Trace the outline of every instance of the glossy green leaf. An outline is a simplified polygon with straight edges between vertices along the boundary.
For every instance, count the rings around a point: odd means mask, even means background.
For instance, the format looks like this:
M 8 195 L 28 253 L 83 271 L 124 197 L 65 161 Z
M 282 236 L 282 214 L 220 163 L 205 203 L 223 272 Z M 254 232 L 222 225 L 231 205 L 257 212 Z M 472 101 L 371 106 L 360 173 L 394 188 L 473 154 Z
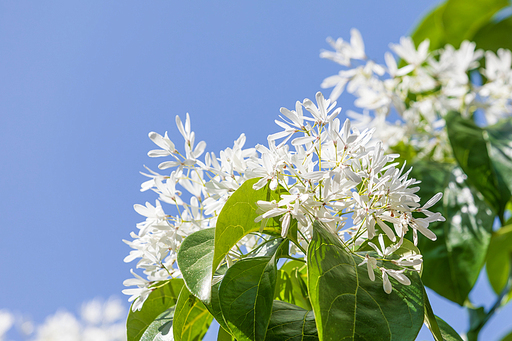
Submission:
M 175 278 L 161 284 L 153 290 L 144 303 L 141 310 L 137 311 L 133 311 L 130 309 L 127 320 L 127 341 L 139 341 L 145 331 L 153 322 L 161 314 L 176 304 L 179 293 L 183 286 L 183 280 L 181 279 Z
M 221 327 L 225 329 L 226 330 L 230 331 L 229 327 L 228 327 L 224 317 L 221 310 L 219 294 L 219 289 L 221 282 L 219 282 L 212 286 L 212 294 L 210 304 L 206 305 L 207 308 L 217 321 Z
M 226 271 L 227 271 L 227 265 L 222 265 L 216 272 L 213 278 L 211 290 L 211 298 L 209 303 L 205 305 L 206 307 L 220 325 L 223 328 L 228 331 L 231 331 L 227 325 L 221 310 L 219 294 L 219 288 Z
M 423 286 L 418 274 L 414 272 L 406 273 L 412 282 L 409 286 L 403 285 L 391 278 L 393 289 L 390 294 L 386 294 L 383 289 L 383 283 L 380 274 L 376 274 L 375 282 L 370 280 L 365 266 L 358 266 L 362 261 L 363 253 L 356 255 L 349 253 L 341 243 L 338 237 L 331 233 L 319 222 L 315 222 L 313 238 L 308 249 L 308 287 L 320 340 L 414 340 L 422 326 L 424 319 Z M 387 267 L 393 267 L 388 261 Z
M 443 47 L 449 43 L 457 48 L 464 39 L 471 40 L 475 34 L 482 26 L 486 25 L 497 12 L 509 4 L 507 0 L 474 0 L 470 1 L 462 0 L 448 0 L 437 7 L 427 14 L 414 31 L 411 36 L 417 45 L 427 38 L 430 40 L 430 51 L 435 50 Z
M 140 340 L 141 341 L 164 341 L 169 339 L 168 333 L 172 333 L 172 329 L 171 329 L 173 321 L 175 305 L 158 316 L 148 327 L 145 331 Z
M 508 225 L 495 232 L 492 236 L 487 255 L 487 261 L 486 266 L 487 276 L 492 287 L 496 294 L 500 294 L 508 283 L 511 271 L 512 249 L 512 225 Z M 505 302 L 508 302 L 512 297 L 512 291 L 510 291 L 505 298 Z
M 450 112 L 446 117 L 447 130 L 454 155 L 459 165 L 468 177 L 468 181 L 482 194 L 490 206 L 500 215 L 502 215 L 505 207 L 511 196 L 511 192 L 507 186 L 505 178 L 510 176 L 510 169 L 502 175 L 501 171 L 507 171 L 507 169 L 497 168 L 495 160 L 491 158 L 490 154 L 494 148 L 490 146 L 490 130 L 478 127 L 472 120 L 464 118 L 458 113 L 454 112 Z M 493 155 L 499 153 L 497 150 Z
M 254 222 L 255 218 L 258 217 L 256 201 L 261 200 L 269 201 L 274 200 L 281 200 L 278 192 L 272 191 L 266 186 L 259 190 L 255 190 L 251 187 L 260 179 L 251 179 L 244 182 L 231 196 L 227 201 L 217 219 L 215 231 L 215 248 L 212 268 L 215 269 L 220 265 L 224 258 L 231 249 L 241 238 L 249 233 L 259 231 L 261 226 L 260 222 Z M 271 233 L 280 234 L 280 225 L 274 219 L 270 219 L 269 222 L 265 228 L 265 232 Z
M 274 301 L 272 309 L 272 313 L 266 336 L 265 341 L 280 341 L 284 340 L 291 341 L 315 341 L 319 340 L 313 311 L 303 309 L 295 305 L 281 301 Z
M 174 341 L 200 341 L 206 333 L 213 319 L 213 317 L 208 310 L 200 300 L 188 291 L 186 287 L 184 286 L 177 301 L 174 315 L 173 328 Z
M 272 257 L 255 257 L 243 259 L 237 262 L 228 269 L 221 283 L 219 290 L 220 307 L 228 327 L 237 340 L 242 341 L 250 340 L 257 341 L 264 340 L 271 313 L 276 284 L 277 270 L 277 260 L 279 256 L 279 251 Z
M 272 257 L 277 251 L 281 246 L 284 240 L 283 238 L 279 237 L 271 237 L 266 239 L 265 240 L 263 236 L 262 242 L 247 254 L 244 256 L 248 258 L 251 257 Z
M 208 303 L 210 299 L 212 274 L 212 265 L 214 249 L 214 244 L 215 228 L 211 228 L 198 231 L 186 237 L 180 247 L 177 257 L 178 265 L 183 277 L 188 290 L 203 302 Z
M 423 259 L 423 272 L 429 275 L 422 278 L 423 283 L 442 296 L 459 304 L 463 304 L 476 281 L 485 261 L 485 256 L 490 239 L 494 215 L 479 193 L 469 187 L 460 168 L 450 165 L 431 162 L 424 162 L 413 165 L 412 176 L 422 181 L 418 194 L 422 199 L 420 204 L 423 204 L 436 193 L 443 192 L 443 198 L 430 211 L 439 212 L 445 217 L 446 221 L 433 223 L 428 227 L 437 235 L 437 241 L 432 241 L 420 235 L 417 247 L 422 251 Z
M 512 49 L 512 17 L 508 17 L 498 22 L 491 21 L 479 29 L 474 36 L 472 40 L 476 43 L 478 49 L 491 50 L 495 52 L 500 48 Z
M 280 268 L 278 272 L 275 296 L 275 299 L 293 304 L 307 310 L 312 310 L 307 289 L 307 267 L 305 262 L 294 260 L 289 260 Z

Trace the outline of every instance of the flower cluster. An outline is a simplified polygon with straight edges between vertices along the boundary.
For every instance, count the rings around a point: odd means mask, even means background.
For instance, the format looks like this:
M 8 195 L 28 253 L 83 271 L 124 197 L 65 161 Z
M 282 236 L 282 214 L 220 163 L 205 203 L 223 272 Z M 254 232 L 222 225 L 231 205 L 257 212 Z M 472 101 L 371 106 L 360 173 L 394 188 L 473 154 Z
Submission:
M 429 223 L 445 219 L 439 214 L 427 210 L 441 198 L 441 194 L 436 195 L 421 208 L 417 194 L 418 187 L 412 187 L 419 182 L 408 178 L 409 173 L 392 162 L 397 155 L 385 155 L 382 143 L 369 145 L 374 130 L 360 131 L 352 126 L 348 119 L 342 124 L 338 117 L 341 108 L 335 109 L 336 103 L 324 98 L 320 92 L 316 94 L 316 104 L 308 99 L 296 103 L 295 110 L 281 109 L 281 120 L 275 121 L 283 130 L 268 136 L 268 144 L 244 149 L 245 136 L 241 135 L 230 148 L 221 151 L 218 157 L 213 153 L 206 153 L 203 160 L 198 159 L 205 151 L 205 142 L 195 143 L 195 134 L 191 130 L 188 114 L 184 125 L 179 117 L 176 118 L 177 127 L 184 139 L 184 153 L 179 152 L 167 134 L 150 133 L 149 137 L 160 149 L 149 151 L 149 157 L 170 157 L 171 161 L 159 163 L 159 170 L 170 170 L 165 176 L 150 170 L 145 175 L 150 179 L 142 184 L 142 191 L 151 190 L 159 195 L 155 204 L 135 205 L 135 210 L 147 219 L 137 225 L 139 232 L 131 234 L 133 241 L 124 241 L 133 248 L 126 262 L 139 258 L 137 267 L 143 269 L 146 279 L 132 272 L 136 278 L 125 280 L 125 285 L 137 287 L 123 291 L 134 301 L 133 310 L 140 309 L 155 283 L 180 275 L 176 263 L 176 253 L 183 239 L 195 231 L 215 226 L 216 219 L 230 195 L 245 181 L 252 178 L 260 179 L 252 186 L 256 190 L 268 185 L 271 190 L 281 189 L 280 201 L 257 201 L 260 214 L 257 220 L 264 224 L 267 219 L 280 218 L 282 237 L 288 237 L 292 220 L 297 223 L 298 239 L 290 252 L 303 256 L 312 237 L 313 221 L 320 221 L 341 239 L 351 253 L 362 243 L 377 236 L 382 242 L 384 234 L 393 245 L 378 251 L 382 265 L 401 244 L 406 233 L 411 230 L 416 244 L 418 231 L 432 241 L 437 238 L 428 228 Z M 410 283 L 403 271 L 412 269 L 421 261 L 420 257 L 392 259 L 402 270 L 392 270 L 382 266 L 378 267 L 376 259 L 371 257 L 364 259 L 370 269 L 381 270 L 386 293 L 391 290 L 388 274 L 403 283 Z M 248 250 L 254 248 L 260 240 L 257 233 L 239 241 Z M 243 256 L 238 248 L 230 253 L 228 263 Z M 174 208 L 174 215 L 165 213 L 162 202 Z M 188 191 L 186 197 L 181 190 Z
M 483 109 L 486 123 L 493 124 L 499 119 L 512 113 L 512 55 L 510 51 L 501 49 L 495 54 L 491 51 L 485 51 L 485 66 L 479 63 L 484 55 L 483 50 L 476 50 L 475 43 L 463 41 L 458 49 L 446 44 L 445 48 L 429 52 L 429 40 L 424 40 L 416 49 L 411 38 L 402 37 L 399 44 L 391 44 L 390 48 L 401 60 L 403 66 L 399 67 L 393 55 L 387 51 L 384 57 L 385 65 L 381 65 L 367 58 L 364 49 L 364 43 L 358 30 L 352 28 L 350 43 L 340 38 L 335 41 L 329 38 L 328 41 L 335 51 L 322 51 L 320 56 L 331 60 L 345 67 L 338 74 L 325 79 L 321 85 L 324 88 L 334 87 L 330 96 L 331 101 L 337 99 L 345 90 L 356 96 L 355 105 L 363 109 L 363 114 L 350 112 L 347 114 L 355 120 L 355 126 L 379 127 L 375 136 L 385 142 L 386 146 L 393 146 L 400 142 L 409 143 L 425 154 L 433 154 L 435 159 L 442 159 L 449 151 L 443 117 L 451 110 L 460 112 L 467 117 L 472 116 L 479 109 Z M 386 118 L 394 110 L 403 119 L 393 123 L 386 122 Z

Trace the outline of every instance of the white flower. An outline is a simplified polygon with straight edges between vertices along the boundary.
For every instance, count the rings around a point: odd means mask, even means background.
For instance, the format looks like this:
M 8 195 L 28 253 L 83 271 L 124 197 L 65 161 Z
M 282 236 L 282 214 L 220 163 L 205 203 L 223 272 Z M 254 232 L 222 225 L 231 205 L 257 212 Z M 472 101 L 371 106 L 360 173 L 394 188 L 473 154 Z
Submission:
M 382 233 L 381 235 L 380 233 L 378 237 L 380 248 L 380 249 L 373 243 L 368 241 L 368 245 L 372 247 L 378 254 L 379 256 L 384 258 L 390 255 L 395 251 L 400 248 L 403 242 L 403 241 L 402 237 L 397 244 L 393 244 L 387 247 L 385 246 Z
M 368 275 L 371 281 L 374 281 L 375 279 L 375 274 L 373 269 L 378 269 L 377 263 L 376 259 L 367 254 L 366 253 L 365 258 L 359 265 L 360 266 L 367 264 L 367 267 Z
M 388 275 L 389 275 L 395 279 L 400 283 L 404 285 L 409 285 L 412 283 L 411 282 L 403 273 L 406 269 L 398 270 L 387 269 L 383 267 L 378 268 L 380 269 L 382 273 L 383 285 L 384 291 L 389 295 L 392 291 L 392 285 L 389 279 Z
M 334 61 L 340 64 L 345 66 L 349 66 L 351 59 L 366 59 L 364 48 L 364 44 L 360 33 L 357 29 L 353 28 L 351 31 L 351 36 L 350 43 L 343 41 L 343 39 L 339 38 L 335 41 L 330 38 L 327 39 L 327 41 L 335 50 L 335 52 L 327 51 L 322 51 L 320 55 L 323 58 L 329 59 Z
M 161 157 L 170 155 L 176 153 L 177 151 L 174 144 L 168 137 L 167 132 L 165 132 L 165 136 L 163 137 L 159 134 L 155 132 L 149 132 L 149 138 L 162 149 L 160 150 L 152 150 L 148 152 L 148 156 L 153 157 Z
M 197 231 L 216 226 L 217 218 L 228 199 L 247 179 L 260 178 L 252 187 L 257 190 L 269 185 L 270 190 L 280 189 L 282 196 L 276 201 L 257 201 L 259 215 L 255 221 L 260 221 L 263 229 L 267 220 L 274 218 L 280 221 L 282 238 L 289 236 L 291 225 L 296 223 L 298 235 L 291 252 L 304 253 L 313 233 L 313 221 L 320 221 L 334 234 L 343 238 L 348 246 L 359 245 L 366 239 L 371 238 L 381 230 L 394 242 L 399 235 L 399 243 L 385 247 L 382 234 L 379 238 L 380 248 L 370 244 L 382 258 L 386 258 L 400 247 L 404 234 L 412 227 L 415 238 L 417 229 L 431 238 L 433 234 L 428 229 L 429 222 L 441 220 L 440 215 L 429 212 L 428 208 L 440 198 L 436 197 L 420 208 L 415 179 L 408 179 L 409 173 L 391 163 L 397 155 L 386 154 L 382 143 L 372 141 L 373 129 L 358 130 L 348 119 L 343 123 L 336 117 L 342 109 L 318 92 L 315 103 L 308 99 L 296 103 L 295 110 L 281 109 L 281 121 L 275 121 L 284 131 L 268 135 L 268 146 L 258 145 L 254 148 L 244 149 L 245 135 L 241 134 L 231 147 L 218 152 L 219 157 L 210 152 L 205 154 L 204 162 L 197 158 L 204 152 L 205 142 L 194 147 L 195 135 L 192 131 L 188 114 L 184 125 L 178 116 L 176 122 L 185 143 L 185 154 L 177 151 L 167 135 L 150 134 L 150 138 L 162 149 L 150 152 L 151 156 L 167 156 L 172 159 L 159 164 L 161 170 L 171 169 L 165 176 L 151 170 L 146 175 L 151 179 L 143 183 L 142 190 L 150 189 L 159 195 L 155 205 L 134 205 L 134 209 L 147 219 L 138 224 L 139 234 L 131 233 L 132 241 L 125 241 L 132 249 L 124 261 L 138 260 L 136 267 L 141 270 L 146 278 L 132 272 L 135 277 L 124 282 L 125 286 L 136 286 L 123 291 L 133 302 L 133 309 L 140 309 L 151 292 L 152 285 L 181 275 L 176 265 L 176 255 L 184 238 Z M 384 100 L 379 106 L 383 110 L 391 105 L 391 91 L 375 77 L 384 73 L 383 67 L 370 61 L 351 75 L 349 87 L 361 96 L 367 88 L 376 91 Z M 241 258 L 243 249 L 252 250 L 260 241 L 256 235 L 240 240 L 240 249 L 231 250 L 224 261 L 229 265 Z M 350 48 L 351 57 L 364 57 L 364 49 L 357 33 L 353 33 Z M 368 273 L 372 280 L 377 265 L 375 259 L 367 257 Z M 164 212 L 163 204 L 174 210 L 174 215 Z M 427 217 L 417 218 L 411 215 L 422 211 Z M 388 273 L 404 281 L 399 272 Z M 386 223 L 394 224 L 395 233 Z M 404 266 L 412 261 L 402 260 Z M 275 141 L 283 139 L 277 146 Z M 383 278 L 389 274 L 383 271 Z
M 128 299 L 129 303 L 133 301 L 132 310 L 136 311 L 141 309 L 144 302 L 152 291 L 149 286 L 150 282 L 144 279 L 131 270 L 130 271 L 136 278 L 131 278 L 124 281 L 123 284 L 125 286 L 137 286 L 136 288 L 124 289 L 123 294 L 132 296 Z
M 428 56 L 429 40 L 425 40 L 419 45 L 417 51 L 414 45 L 414 43 L 410 37 L 400 37 L 400 44 L 390 44 L 390 48 L 400 57 L 409 63 L 417 67 L 424 63 Z

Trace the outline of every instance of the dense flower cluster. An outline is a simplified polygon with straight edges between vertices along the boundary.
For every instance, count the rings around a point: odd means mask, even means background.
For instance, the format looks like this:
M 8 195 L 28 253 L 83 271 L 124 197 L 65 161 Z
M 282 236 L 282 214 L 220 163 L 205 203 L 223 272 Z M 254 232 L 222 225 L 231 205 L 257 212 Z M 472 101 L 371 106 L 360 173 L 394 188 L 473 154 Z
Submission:
M 134 303 L 133 310 L 140 309 L 155 283 L 181 274 L 176 265 L 176 253 L 183 238 L 198 230 L 215 226 L 217 217 L 230 195 L 248 179 L 259 178 L 252 188 L 258 189 L 268 185 L 271 190 L 284 189 L 279 201 L 257 201 L 261 215 L 256 219 L 264 224 L 267 219 L 280 217 L 283 238 L 287 236 L 292 220 L 297 222 L 299 237 L 291 253 L 304 254 L 311 239 L 313 222 L 320 221 L 339 237 L 351 252 L 365 240 L 379 236 L 380 248 L 369 242 L 379 256 L 380 264 L 400 247 L 407 232 L 411 230 L 416 244 L 418 231 L 433 241 L 437 237 L 427 228 L 430 222 L 445 220 L 439 213 L 433 213 L 427 210 L 441 198 L 441 194 L 436 195 L 421 208 L 416 193 L 419 187 L 412 187 L 419 182 L 408 178 L 409 173 L 392 162 L 397 155 L 385 155 L 382 143 L 369 145 L 374 130 L 358 131 L 347 118 L 343 124 L 337 117 L 342 109 L 318 92 L 315 103 L 308 99 L 296 103 L 295 110 L 281 109 L 281 120 L 275 121 L 283 130 L 268 136 L 268 144 L 244 149 L 245 136 L 241 135 L 230 148 L 221 151 L 217 157 L 214 153 L 206 153 L 203 160 L 199 159 L 204 152 L 206 144 L 200 141 L 196 146 L 188 114 L 184 123 L 176 117 L 177 127 L 185 141 L 183 153 L 178 150 L 167 134 L 150 133 L 149 137 L 160 149 L 149 151 L 149 157 L 171 157 L 158 165 L 160 170 L 169 170 L 165 176 L 150 170 L 145 175 L 150 179 L 142 184 L 142 191 L 151 190 L 159 195 L 155 204 L 135 205 L 135 210 L 147 219 L 137 225 L 138 233 L 131 233 L 133 241 L 126 241 L 133 249 L 125 261 L 139 259 L 137 267 L 143 269 L 146 279 L 138 275 L 125 281 L 125 285 L 137 287 L 124 291 Z M 404 284 L 410 283 L 404 272 L 421 263 L 421 256 L 413 256 L 392 260 L 401 270 L 378 266 L 376 258 L 369 256 L 360 260 L 368 265 L 370 278 L 374 279 L 373 269 L 381 271 L 384 282 L 384 290 L 389 293 L 392 289 L 388 274 Z M 243 238 L 239 243 L 249 250 L 258 244 L 258 234 Z M 241 257 L 239 250 L 231 250 L 229 263 Z M 165 209 L 174 207 L 174 214 L 165 213 L 162 203 L 170 204 Z M 393 243 L 385 248 L 383 234 Z M 183 197 L 182 189 L 190 193 Z
M 386 146 L 392 146 L 402 141 L 412 144 L 424 154 L 433 154 L 434 158 L 442 159 L 449 151 L 443 117 L 451 110 L 461 112 L 463 116 L 470 117 L 480 108 L 484 112 L 486 124 L 493 124 L 500 118 L 512 114 L 512 52 L 501 49 L 496 54 L 491 51 L 476 50 L 475 43 L 466 41 L 462 42 L 459 49 L 447 44 L 444 49 L 429 52 L 429 40 L 424 40 L 416 49 L 411 38 L 402 37 L 399 44 L 391 44 L 390 49 L 401 59 L 402 67 L 398 67 L 396 60 L 389 51 L 384 56 L 385 66 L 367 58 L 360 32 L 353 28 L 350 41 L 327 39 L 334 51 L 321 51 L 321 57 L 329 59 L 345 67 L 338 74 L 325 79 L 321 85 L 324 88 L 334 87 L 330 96 L 330 100 L 336 100 L 345 90 L 356 96 L 355 105 L 363 109 L 363 115 L 349 111 L 348 115 L 355 120 L 354 125 L 366 127 L 380 127 L 376 132 L 376 137 L 385 142 Z M 393 110 L 403 118 L 393 123 L 385 120 Z M 485 66 L 480 63 L 485 54 Z

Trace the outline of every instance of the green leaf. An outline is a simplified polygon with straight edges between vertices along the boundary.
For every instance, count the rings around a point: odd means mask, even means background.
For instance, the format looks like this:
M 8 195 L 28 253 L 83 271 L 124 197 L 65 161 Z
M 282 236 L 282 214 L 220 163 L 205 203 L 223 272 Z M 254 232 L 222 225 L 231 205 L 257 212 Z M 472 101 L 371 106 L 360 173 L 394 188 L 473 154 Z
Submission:
M 488 279 L 494 291 L 499 295 L 508 283 L 511 269 L 512 241 L 512 225 L 508 225 L 495 232 L 492 237 L 488 250 L 486 268 Z M 504 303 L 512 299 L 512 291 L 510 291 L 504 299 Z
M 443 341 L 443 337 L 435 315 L 434 314 L 427 294 L 425 290 L 424 291 L 424 314 L 425 314 L 424 318 L 425 318 L 424 322 L 425 324 L 429 329 L 434 337 L 435 341 Z
M 211 292 L 212 270 L 212 265 L 214 249 L 214 243 L 215 227 L 198 231 L 186 237 L 180 247 L 177 257 L 178 266 L 184 278 L 185 284 L 190 292 L 205 303 L 209 303 Z
M 503 183 L 505 183 L 511 193 L 512 191 L 512 117 L 500 121 L 496 124 L 485 128 L 484 130 L 487 134 L 483 135 L 487 137 L 489 144 L 489 155 L 496 170 L 496 171 Z
M 140 340 L 145 331 L 157 318 L 161 314 L 176 304 L 179 293 L 183 286 L 183 279 L 175 278 L 164 283 L 153 289 L 153 290 L 144 303 L 141 310 L 137 311 L 133 311 L 130 309 L 127 320 L 127 341 L 136 341 Z
M 140 340 L 141 341 L 163 341 L 168 340 L 168 335 L 171 331 L 173 321 L 175 305 L 158 316 L 148 327 L 145 331 Z
M 256 202 L 259 200 L 271 201 L 272 200 L 280 201 L 280 196 L 278 192 L 272 191 L 266 186 L 259 190 L 255 190 L 251 187 L 260 179 L 251 179 L 244 182 L 231 196 L 227 201 L 218 217 L 215 230 L 215 248 L 212 268 L 216 270 L 219 265 L 230 250 L 241 238 L 249 233 L 259 231 L 261 226 L 261 222 L 255 223 L 254 219 L 260 215 L 256 211 L 257 207 Z M 265 227 L 264 231 L 268 233 L 280 234 L 280 225 L 273 219 L 269 219 L 270 224 Z
M 414 31 L 411 36 L 415 43 L 419 44 L 425 39 L 430 39 L 430 50 L 432 51 L 443 47 L 447 44 L 450 44 L 457 48 L 464 39 L 471 40 L 475 34 L 482 26 L 486 25 L 497 12 L 508 5 L 508 0 L 474 0 L 470 1 L 462 0 L 448 0 L 427 14 Z
M 430 49 L 431 51 L 445 46 L 447 42 L 446 37 L 444 33 L 443 18 L 443 14 L 446 7 L 446 3 L 444 3 L 434 9 L 428 14 L 424 18 L 418 25 L 411 35 L 411 39 L 412 38 L 416 45 L 418 45 L 426 39 L 430 40 Z
M 220 304 L 219 291 L 220 285 L 227 269 L 227 264 L 223 264 L 215 273 L 212 281 L 211 294 L 211 298 L 209 304 L 205 304 L 206 307 L 220 325 L 223 328 L 227 331 L 230 332 L 229 328 L 222 313 Z
M 508 172 L 501 174 L 500 172 L 507 171 L 506 160 L 500 159 L 505 162 L 504 168 L 497 168 L 493 158 L 491 160 L 490 153 L 495 157 L 500 156 L 500 150 L 498 146 L 492 147 L 490 137 L 491 132 L 495 134 L 494 139 L 501 141 L 501 134 L 505 135 L 504 141 L 506 141 L 506 136 L 500 129 L 494 130 L 490 127 L 487 129 L 480 128 L 471 120 L 463 118 L 459 113 L 451 112 L 445 117 L 448 134 L 454 155 L 459 165 L 468 177 L 468 181 L 475 186 L 477 190 L 481 193 L 492 208 L 502 217 L 506 204 L 510 200 L 511 194 L 504 177 L 509 177 L 511 168 L 508 168 Z
M 512 332 L 511 332 L 505 336 L 500 340 L 502 341 L 512 341 Z
M 436 341 L 463 341 L 459 334 L 447 323 L 443 320 L 434 314 L 431 306 L 426 292 L 424 292 L 425 304 L 425 323 L 430 330 Z
M 276 286 L 275 299 L 293 304 L 307 310 L 312 310 L 307 289 L 307 267 L 305 262 L 296 260 L 289 260 L 279 269 L 278 273 Z
M 281 246 L 284 240 L 283 238 L 279 237 L 271 237 L 266 240 L 263 236 L 262 242 L 247 254 L 244 256 L 248 258 L 251 257 L 272 257 L 277 251 Z M 287 250 L 282 250 L 285 251 Z
M 390 153 L 395 153 L 399 154 L 399 157 L 395 158 L 394 162 L 398 162 L 397 168 L 401 168 L 405 161 L 409 162 L 415 159 L 417 155 L 417 152 L 415 148 L 410 144 L 403 141 L 399 141 L 396 145 L 392 146 L 389 147 L 390 151 Z
M 228 269 L 221 283 L 219 290 L 219 296 L 222 313 L 231 332 L 237 340 L 242 341 L 251 340 L 255 341 L 264 340 L 271 313 L 274 294 L 276 284 L 278 252 L 271 257 L 255 257 L 243 259 L 237 262 Z M 284 246 L 288 246 L 288 243 L 283 243 Z
M 487 50 L 491 50 L 495 52 L 500 48 L 512 49 L 512 17 L 508 17 L 498 22 L 489 22 L 478 30 L 474 36 L 472 40 L 476 43 L 476 47 L 482 49 Z
M 315 341 L 319 340 L 313 311 L 303 309 L 295 305 L 286 302 L 278 301 L 274 301 L 272 309 L 272 313 L 266 336 L 265 341 L 280 341 L 284 340 L 291 341 Z
M 424 319 L 423 286 L 417 273 L 411 272 L 407 274 L 411 281 L 410 285 L 406 286 L 396 282 L 392 277 L 393 290 L 390 294 L 386 294 L 383 289 L 383 283 L 380 275 L 376 275 L 375 281 L 370 280 L 365 266 L 358 266 L 364 257 L 364 253 L 356 255 L 349 253 L 337 236 L 328 231 L 322 224 L 317 221 L 313 224 L 314 230 L 313 237 L 308 249 L 308 287 L 320 340 L 414 340 L 420 329 Z M 386 267 L 392 267 L 391 263 Z
M 463 340 L 459 334 L 447 323 L 442 319 L 437 316 L 436 315 L 436 319 L 442 335 L 444 341 L 463 341 Z
M 184 285 L 180 294 L 176 305 L 173 324 L 173 332 L 174 340 L 179 341 L 198 341 L 202 339 L 206 333 L 213 318 L 207 309 L 201 301 L 188 291 Z
M 447 42 L 457 48 L 463 40 L 471 40 L 480 27 L 484 25 L 501 9 L 509 5 L 509 0 L 474 0 L 470 1 L 464 0 L 448 0 L 442 17 L 445 34 L 447 35 Z
M 218 335 L 217 337 L 217 341 L 233 341 L 233 337 L 228 332 L 223 329 L 225 328 L 219 327 Z
M 429 275 L 422 278 L 423 283 L 442 296 L 462 306 L 476 281 L 485 261 L 485 256 L 490 239 L 494 215 L 479 193 L 469 187 L 460 168 L 451 165 L 432 162 L 420 162 L 413 166 L 412 176 L 422 181 L 421 187 L 418 195 L 422 198 L 421 203 L 423 204 L 436 193 L 443 192 L 443 199 L 430 209 L 433 212 L 439 212 L 445 217 L 446 221 L 433 223 L 428 227 L 437 235 L 437 241 L 432 241 L 420 235 L 418 242 L 418 247 L 422 252 L 424 273 Z

